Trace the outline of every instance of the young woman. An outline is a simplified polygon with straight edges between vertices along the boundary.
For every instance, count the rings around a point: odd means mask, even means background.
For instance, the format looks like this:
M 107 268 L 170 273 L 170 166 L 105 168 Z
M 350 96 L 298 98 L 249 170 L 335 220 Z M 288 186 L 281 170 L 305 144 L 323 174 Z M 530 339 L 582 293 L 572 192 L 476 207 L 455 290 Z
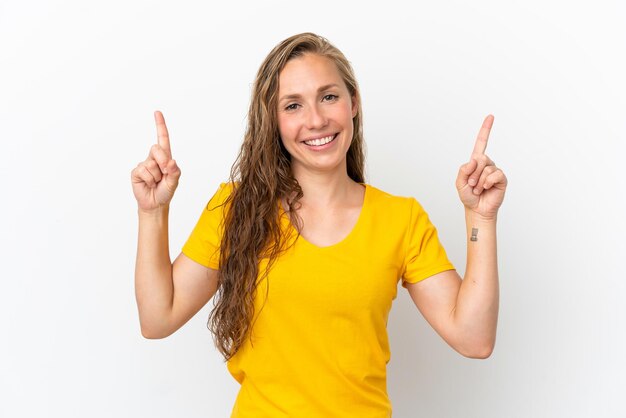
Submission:
M 179 329 L 215 295 L 210 324 L 217 348 L 228 362 L 228 369 L 241 386 L 232 417 L 391 417 L 391 406 L 386 389 L 386 365 L 390 357 L 386 323 L 400 278 L 416 306 L 439 335 L 460 354 L 473 358 L 487 358 L 494 348 L 498 310 L 498 281 L 496 251 L 496 221 L 507 183 L 504 173 L 484 154 L 494 117 L 485 118 L 469 162 L 461 166 L 455 183 L 465 210 L 467 226 L 467 268 L 463 281 L 451 264 L 425 211 L 414 198 L 393 196 L 364 182 L 364 148 L 359 89 L 351 67 L 342 53 L 323 38 L 309 32 L 290 37 L 274 48 L 261 65 L 254 86 L 244 141 L 227 183 L 223 183 L 207 204 L 180 255 L 171 264 L 168 246 L 168 208 L 182 172 L 172 157 L 167 129 L 161 112 L 155 113 L 159 142 L 151 147 L 149 156 L 132 171 L 133 190 L 138 203 L 139 233 L 136 272 L 136 293 L 142 333 L 146 338 L 164 338 Z

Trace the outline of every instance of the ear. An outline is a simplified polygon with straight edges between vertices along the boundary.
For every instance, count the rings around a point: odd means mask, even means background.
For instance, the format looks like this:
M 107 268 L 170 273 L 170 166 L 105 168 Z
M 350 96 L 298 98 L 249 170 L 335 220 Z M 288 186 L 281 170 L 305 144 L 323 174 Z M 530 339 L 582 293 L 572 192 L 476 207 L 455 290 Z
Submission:
M 352 101 L 352 118 L 353 118 L 357 115 L 358 109 L 358 101 L 356 95 L 355 95 L 351 97 Z

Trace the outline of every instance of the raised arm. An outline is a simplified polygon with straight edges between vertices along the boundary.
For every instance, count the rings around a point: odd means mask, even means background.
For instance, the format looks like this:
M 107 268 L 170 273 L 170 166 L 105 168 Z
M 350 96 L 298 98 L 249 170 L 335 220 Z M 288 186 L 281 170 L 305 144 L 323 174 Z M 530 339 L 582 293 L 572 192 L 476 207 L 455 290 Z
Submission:
M 467 252 L 467 261 L 464 280 L 453 270 L 442 272 L 420 282 L 408 285 L 407 288 L 415 304 L 425 318 L 444 340 L 457 351 L 467 357 L 476 358 L 485 358 L 491 355 L 495 344 L 499 303 L 499 290 L 497 260 L 496 229 L 497 213 L 502 203 L 507 185 L 507 180 L 504 174 L 485 153 L 487 143 L 494 118 L 491 114 L 485 118 L 479 133 L 469 162 L 461 166 L 456 181 L 457 192 L 465 208 Z
M 169 206 L 179 182 L 181 171 L 172 157 L 168 132 L 162 113 L 157 111 L 155 115 L 158 138 L 158 142 L 151 147 L 148 158 L 132 170 L 131 177 L 133 191 L 138 204 L 139 229 L 135 276 L 135 290 L 142 335 L 147 338 L 163 338 L 175 332 L 206 304 L 214 294 L 217 288 L 217 271 L 203 266 L 181 254 L 172 265 L 169 254 L 168 223 Z

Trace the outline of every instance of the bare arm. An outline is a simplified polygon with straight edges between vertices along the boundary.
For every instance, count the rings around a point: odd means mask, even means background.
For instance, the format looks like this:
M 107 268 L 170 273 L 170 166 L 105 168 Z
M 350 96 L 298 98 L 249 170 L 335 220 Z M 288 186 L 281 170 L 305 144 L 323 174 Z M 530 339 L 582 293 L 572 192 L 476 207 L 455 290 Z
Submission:
M 163 338 L 172 334 L 187 322 L 210 300 L 217 290 L 218 271 L 202 266 L 181 253 L 172 265 L 170 261 L 168 243 L 167 215 L 168 209 L 166 208 L 154 213 L 139 213 L 139 231 L 135 278 L 135 290 L 142 335 L 147 338 Z
M 470 162 L 461 166 L 456 183 L 460 198 L 465 207 L 467 251 L 467 262 L 465 276 L 463 281 L 455 270 L 440 273 L 418 283 L 408 285 L 407 288 L 415 304 L 426 319 L 446 342 L 464 356 L 474 358 L 485 358 L 490 356 L 495 345 L 499 302 L 499 283 L 497 263 L 496 226 L 498 210 L 503 200 L 507 182 L 506 175 L 484 154 L 494 118 L 490 115 L 484 121 L 475 144 Z
M 142 334 L 148 338 L 157 338 L 166 326 L 165 322 L 172 307 L 174 290 L 172 267 L 169 254 L 168 231 L 168 214 L 169 210 L 167 206 L 152 212 L 144 212 L 139 209 L 139 223 L 138 242 L 135 273 L 135 291 Z
M 135 276 L 135 289 L 142 334 L 147 338 L 163 338 L 175 332 L 206 304 L 215 293 L 218 279 L 217 271 L 204 267 L 181 254 L 172 265 L 169 254 L 168 225 L 169 204 L 177 187 L 181 172 L 171 154 L 169 134 L 162 113 L 157 111 L 154 115 L 158 134 L 158 143 L 153 145 L 146 160 L 138 164 L 131 174 L 131 180 L 135 197 L 138 203 L 139 229 Z
M 467 214 L 467 261 L 465 277 L 463 281 L 455 270 L 445 271 L 420 282 L 407 285 L 410 296 L 427 321 L 446 342 L 459 353 L 470 358 L 486 358 L 490 356 L 495 345 L 499 302 L 499 290 L 496 247 L 496 222 L 484 222 L 473 218 L 471 214 Z M 472 242 L 472 235 L 476 235 L 476 240 Z

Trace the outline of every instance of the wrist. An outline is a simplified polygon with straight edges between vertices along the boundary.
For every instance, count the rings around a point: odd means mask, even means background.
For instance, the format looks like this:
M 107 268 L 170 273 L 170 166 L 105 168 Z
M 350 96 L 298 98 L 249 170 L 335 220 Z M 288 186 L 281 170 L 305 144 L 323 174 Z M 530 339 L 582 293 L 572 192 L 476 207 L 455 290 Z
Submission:
M 495 225 L 497 222 L 497 212 L 491 216 L 487 216 L 477 213 L 471 209 L 465 208 L 465 214 L 466 222 L 468 226 L 477 225 Z
M 163 205 L 153 209 L 144 209 L 138 208 L 138 216 L 141 218 L 158 218 L 167 217 L 169 213 L 169 204 Z

